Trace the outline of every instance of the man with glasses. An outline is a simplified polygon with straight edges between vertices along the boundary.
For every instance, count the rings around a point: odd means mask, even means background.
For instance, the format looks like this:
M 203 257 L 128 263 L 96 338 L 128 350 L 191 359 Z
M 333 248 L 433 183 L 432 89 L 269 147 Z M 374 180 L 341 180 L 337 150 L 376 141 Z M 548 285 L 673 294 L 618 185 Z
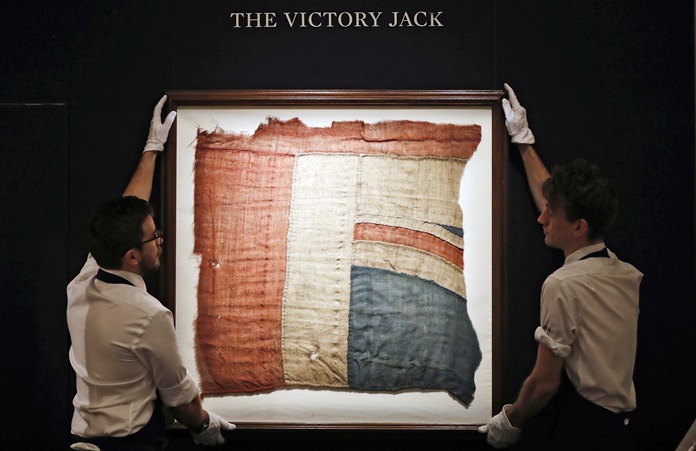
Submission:
M 151 206 L 148 202 L 151 192 L 157 156 L 162 152 L 176 113 L 171 111 L 162 123 L 161 112 L 166 99 L 165 95 L 155 107 L 146 144 L 139 163 L 122 196 L 104 203 L 95 209 L 89 221 L 87 238 L 89 255 L 83 268 L 68 286 L 67 320 L 72 342 L 69 357 L 76 376 L 77 393 L 73 401 L 74 409 L 71 427 L 74 442 L 71 449 L 131 450 L 162 450 L 167 436 L 163 405 L 178 422 L 189 428 L 195 444 L 212 445 L 224 443 L 223 430 L 231 430 L 236 427 L 218 416 L 203 410 L 198 386 L 183 365 L 177 345 L 172 313 L 147 291 L 143 277 L 158 270 L 164 241 L 162 233 L 156 227 Z

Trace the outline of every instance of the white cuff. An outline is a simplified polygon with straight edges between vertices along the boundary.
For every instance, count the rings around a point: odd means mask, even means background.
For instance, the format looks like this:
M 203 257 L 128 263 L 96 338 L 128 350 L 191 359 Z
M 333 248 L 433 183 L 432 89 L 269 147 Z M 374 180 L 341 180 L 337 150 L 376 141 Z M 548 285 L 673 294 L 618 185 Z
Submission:
M 167 389 L 159 388 L 159 394 L 164 405 L 171 407 L 179 406 L 189 402 L 201 393 L 197 384 L 190 374 L 187 372 L 186 378 L 177 386 Z
M 570 354 L 571 350 L 570 346 L 559 343 L 552 338 L 544 331 L 542 327 L 538 327 L 535 331 L 534 337 L 536 341 L 544 345 L 550 349 L 555 355 L 561 358 L 566 358 Z

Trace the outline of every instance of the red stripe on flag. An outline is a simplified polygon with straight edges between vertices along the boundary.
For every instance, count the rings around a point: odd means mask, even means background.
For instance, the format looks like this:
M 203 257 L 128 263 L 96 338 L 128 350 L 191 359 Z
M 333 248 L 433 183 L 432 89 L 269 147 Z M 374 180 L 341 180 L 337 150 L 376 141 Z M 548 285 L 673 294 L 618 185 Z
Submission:
M 440 238 L 426 232 L 405 228 L 372 223 L 359 223 L 355 225 L 354 234 L 354 240 L 359 241 L 372 241 L 411 247 L 434 254 L 463 269 L 463 251 L 458 247 Z

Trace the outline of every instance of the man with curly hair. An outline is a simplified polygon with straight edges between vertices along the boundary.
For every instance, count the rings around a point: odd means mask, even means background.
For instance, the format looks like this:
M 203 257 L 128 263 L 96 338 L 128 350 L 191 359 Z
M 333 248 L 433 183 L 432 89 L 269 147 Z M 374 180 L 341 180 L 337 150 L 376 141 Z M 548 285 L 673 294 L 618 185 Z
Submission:
M 534 368 L 524 382 L 514 403 L 505 405 L 500 413 L 479 429 L 494 448 L 504 448 L 517 443 L 518 449 L 581 450 L 631 450 L 633 445 L 628 427 L 628 414 L 636 408 L 636 396 L 633 381 L 639 309 L 639 288 L 643 274 L 631 265 L 620 260 L 605 246 L 604 235 L 617 216 L 618 200 L 611 183 L 598 167 L 582 159 L 557 167 L 549 174 L 532 145 L 535 140 L 526 120 L 526 111 L 520 104 L 513 90 L 505 84 L 509 99 L 502 99 L 507 130 L 520 152 L 534 202 L 541 213 L 537 220 L 542 226 L 546 245 L 561 250 L 565 258 L 564 264 L 546 279 L 541 290 L 540 324 L 534 335 L 538 348 Z M 543 443 L 526 443 L 522 428 L 527 422 L 537 433 L 528 435 Z

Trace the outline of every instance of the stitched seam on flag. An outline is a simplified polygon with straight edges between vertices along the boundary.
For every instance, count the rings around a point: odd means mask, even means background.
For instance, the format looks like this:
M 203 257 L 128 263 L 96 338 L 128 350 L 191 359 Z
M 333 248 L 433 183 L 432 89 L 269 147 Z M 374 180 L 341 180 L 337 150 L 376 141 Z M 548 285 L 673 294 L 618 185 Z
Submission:
M 288 283 L 288 275 L 290 274 L 292 262 L 289 253 L 286 252 L 286 267 L 285 272 L 286 276 L 283 291 L 281 306 L 281 328 L 280 335 L 283 377 L 286 384 L 288 384 L 288 378 L 286 370 L 287 365 L 286 346 L 286 336 L 285 332 L 286 324 L 286 315 Z M 295 169 L 297 165 L 297 158 L 295 158 L 293 164 L 290 203 L 290 210 L 288 216 L 288 231 L 286 239 L 286 249 L 289 243 L 290 237 L 293 232 L 295 224 L 294 221 L 293 207 L 295 199 L 297 193 L 295 188 L 297 173 Z

